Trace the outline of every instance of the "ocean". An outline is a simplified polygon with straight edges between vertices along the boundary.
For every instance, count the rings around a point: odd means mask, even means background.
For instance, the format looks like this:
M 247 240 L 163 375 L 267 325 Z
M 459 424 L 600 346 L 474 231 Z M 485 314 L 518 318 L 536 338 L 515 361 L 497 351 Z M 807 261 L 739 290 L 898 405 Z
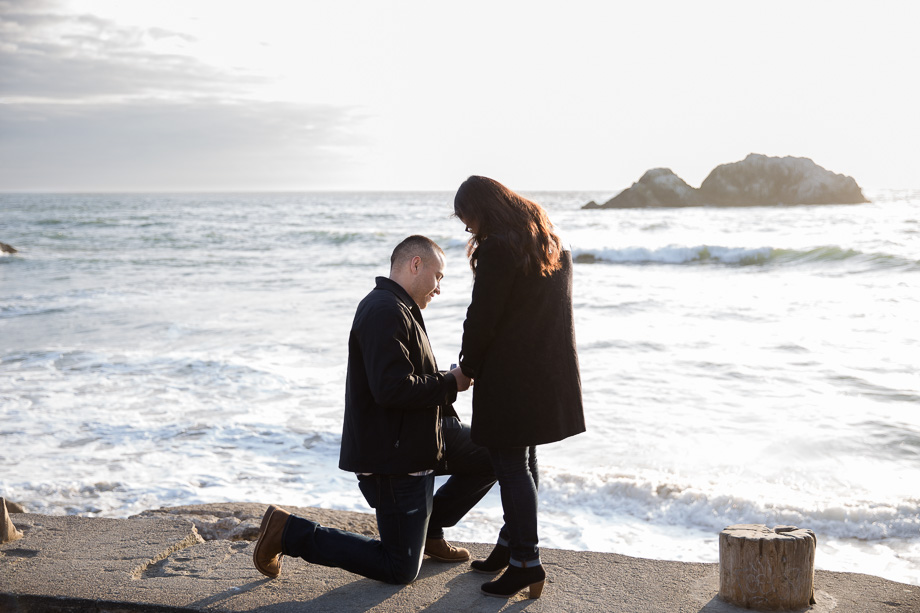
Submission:
M 539 448 L 541 546 L 687 561 L 718 562 L 718 532 L 737 523 L 788 524 L 816 531 L 820 569 L 862 572 L 920 586 L 920 190 L 866 190 L 870 205 L 612 210 L 579 210 L 588 200 L 606 201 L 613 192 L 524 192 L 545 206 L 575 258 L 575 315 L 588 433 Z M 241 500 L 369 512 L 352 475 L 337 469 L 344 391 L 347 337 L 355 306 L 387 270 L 390 251 L 407 234 L 424 233 L 444 247 L 448 263 L 441 293 L 423 313 L 440 367 L 456 362 L 473 279 L 465 259 L 465 227 L 451 216 L 453 193 L 0 194 L 0 239 L 20 250 L 0 258 L 0 494 L 37 513 L 121 517 L 164 506 Z M 502 519 L 497 486 L 447 538 L 493 543 Z M 457 410 L 468 421 L 471 396 L 458 399 Z

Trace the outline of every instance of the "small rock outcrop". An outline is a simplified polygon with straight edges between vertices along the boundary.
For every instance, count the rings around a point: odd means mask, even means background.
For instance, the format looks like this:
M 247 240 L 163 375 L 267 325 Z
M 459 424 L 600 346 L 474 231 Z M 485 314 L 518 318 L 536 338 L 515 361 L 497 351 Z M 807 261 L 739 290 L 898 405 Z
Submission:
M 707 177 L 698 189 L 691 187 L 669 169 L 659 168 L 647 171 L 640 180 L 602 205 L 591 202 L 581 208 L 587 209 L 602 208 L 680 207 L 695 206 L 760 206 L 783 205 L 850 204 L 869 203 L 855 180 L 851 177 L 831 172 L 816 164 L 811 159 L 796 157 L 772 157 L 751 153 L 742 161 L 717 166 Z
M 0 243 L 0 252 L 13 254 L 18 252 L 15 248 L 8 244 L 1 242 Z
M 653 207 L 674 207 L 697 206 L 702 204 L 698 190 L 694 189 L 669 169 L 665 168 L 650 169 L 634 184 L 604 204 L 589 203 L 581 208 L 630 208 Z

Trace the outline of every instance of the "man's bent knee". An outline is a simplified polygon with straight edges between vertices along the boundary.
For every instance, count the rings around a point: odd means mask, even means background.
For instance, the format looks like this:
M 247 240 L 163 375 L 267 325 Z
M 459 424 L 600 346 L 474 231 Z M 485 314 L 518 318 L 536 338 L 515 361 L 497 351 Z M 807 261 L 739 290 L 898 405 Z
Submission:
M 409 557 L 395 560 L 391 558 L 390 571 L 391 583 L 405 585 L 412 583 L 418 577 L 422 564 L 423 558 L 422 554 L 417 557 L 410 555 Z
M 402 569 L 398 568 L 393 569 L 392 578 L 392 583 L 402 585 L 407 585 L 415 581 L 419 573 L 419 567 L 415 567 L 413 568 L 406 568 Z

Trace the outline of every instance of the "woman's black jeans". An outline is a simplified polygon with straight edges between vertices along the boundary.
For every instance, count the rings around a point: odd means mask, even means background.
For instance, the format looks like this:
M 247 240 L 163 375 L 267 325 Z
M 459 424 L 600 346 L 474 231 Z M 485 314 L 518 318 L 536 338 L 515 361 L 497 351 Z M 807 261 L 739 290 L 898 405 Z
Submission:
M 511 552 L 511 564 L 515 566 L 530 566 L 532 561 L 539 563 L 537 517 L 538 487 L 539 483 L 536 453 L 536 447 L 488 448 L 494 471 L 499 483 L 504 516 L 504 523 L 499 536 L 499 543 L 508 545 Z

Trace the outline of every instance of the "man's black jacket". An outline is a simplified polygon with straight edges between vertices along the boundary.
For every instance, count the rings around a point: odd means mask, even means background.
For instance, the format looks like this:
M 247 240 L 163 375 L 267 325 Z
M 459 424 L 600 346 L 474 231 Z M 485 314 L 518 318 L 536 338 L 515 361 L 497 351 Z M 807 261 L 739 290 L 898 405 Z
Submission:
M 395 281 L 378 276 L 376 287 L 358 305 L 350 334 L 344 420 L 339 466 L 343 470 L 362 473 L 406 474 L 435 468 L 441 453 L 441 417 L 457 416 L 452 406 L 457 397 L 457 382 L 453 375 L 439 372 L 429 342 L 420 309 L 406 291 Z

